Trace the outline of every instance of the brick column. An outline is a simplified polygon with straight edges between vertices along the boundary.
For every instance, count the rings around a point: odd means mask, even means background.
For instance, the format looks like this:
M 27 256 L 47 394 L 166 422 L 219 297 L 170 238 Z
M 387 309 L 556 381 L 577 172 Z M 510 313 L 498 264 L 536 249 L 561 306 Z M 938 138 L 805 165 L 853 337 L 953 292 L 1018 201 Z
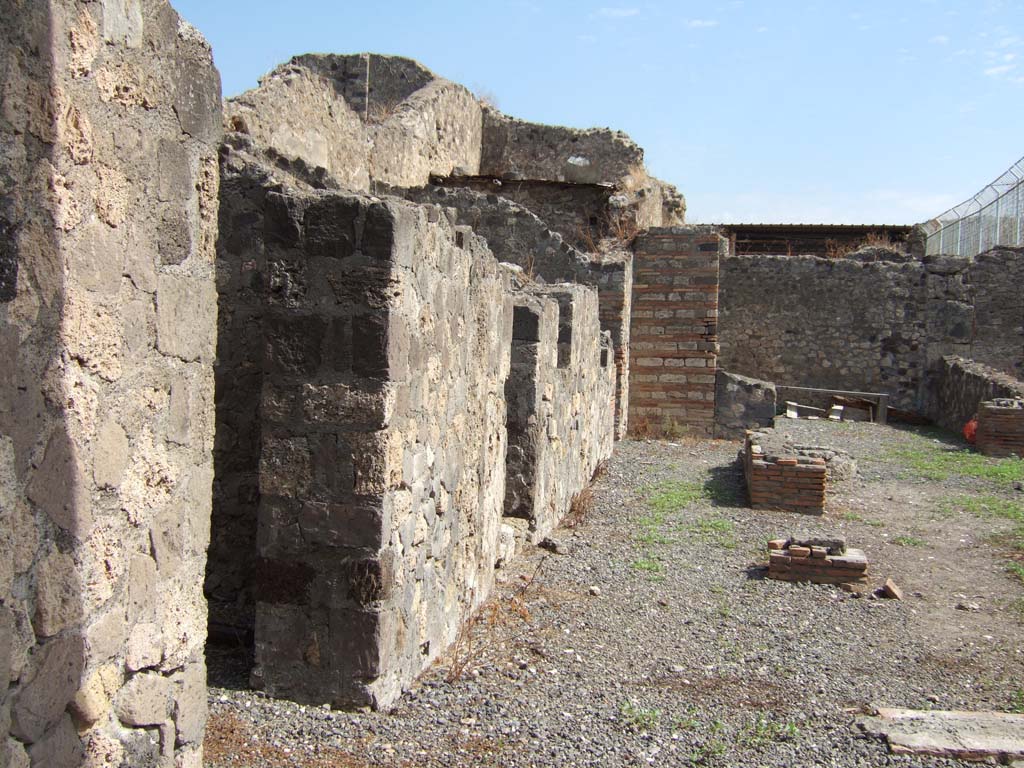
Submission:
M 630 342 L 630 418 L 633 431 L 669 435 L 682 432 L 705 436 L 712 436 L 714 421 L 715 380 L 718 352 L 717 333 L 719 262 L 727 249 L 727 241 L 710 225 L 651 229 L 639 237 L 635 246 Z

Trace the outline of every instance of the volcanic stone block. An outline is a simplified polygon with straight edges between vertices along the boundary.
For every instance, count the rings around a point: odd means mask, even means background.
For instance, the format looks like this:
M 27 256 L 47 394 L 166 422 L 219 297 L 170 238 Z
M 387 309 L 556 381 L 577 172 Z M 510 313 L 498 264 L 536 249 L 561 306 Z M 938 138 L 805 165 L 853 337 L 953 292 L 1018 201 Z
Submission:
M 260 559 L 252 563 L 256 662 L 252 681 L 272 695 L 340 706 L 386 706 L 453 638 L 469 612 L 486 597 L 493 579 L 504 490 L 505 408 L 503 389 L 509 368 L 512 316 L 508 279 L 480 238 L 419 206 L 352 195 L 271 193 L 260 211 L 258 195 L 245 199 L 257 214 L 246 225 L 265 232 L 263 250 L 268 268 L 278 270 L 283 297 L 261 320 L 267 345 L 261 367 L 258 525 L 256 538 Z M 599 346 L 596 302 L 586 343 Z M 237 240 L 258 242 L 255 234 Z

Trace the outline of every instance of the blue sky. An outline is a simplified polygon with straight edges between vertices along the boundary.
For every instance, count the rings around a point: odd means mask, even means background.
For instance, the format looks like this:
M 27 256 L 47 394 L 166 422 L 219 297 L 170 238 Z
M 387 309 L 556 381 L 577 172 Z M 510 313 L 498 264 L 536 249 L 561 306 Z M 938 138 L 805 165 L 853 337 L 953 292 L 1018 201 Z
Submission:
M 926 219 L 971 196 L 1024 154 L 1024 0 L 857 0 L 677 2 L 559 2 L 463 0 L 343 3 L 332 0 L 171 0 L 177 9 L 210 39 L 228 96 L 254 86 L 258 77 L 297 53 L 375 51 L 414 57 L 439 74 L 492 97 L 504 112 L 530 120 L 583 127 L 604 126 L 625 130 L 645 149 L 650 172 L 677 185 L 687 198 L 692 222 L 912 223 Z

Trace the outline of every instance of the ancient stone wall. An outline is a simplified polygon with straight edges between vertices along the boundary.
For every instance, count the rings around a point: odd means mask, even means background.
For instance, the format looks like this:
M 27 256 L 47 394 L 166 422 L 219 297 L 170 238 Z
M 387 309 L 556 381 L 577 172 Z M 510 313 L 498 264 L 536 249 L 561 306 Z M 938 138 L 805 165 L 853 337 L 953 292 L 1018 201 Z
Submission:
M 358 191 L 369 191 L 373 182 L 403 186 L 424 185 L 431 174 L 449 175 L 457 167 L 465 173 L 477 173 L 481 151 L 481 108 L 470 92 L 461 86 L 436 77 L 420 65 L 406 58 L 365 55 L 308 55 L 296 57 L 264 77 L 257 88 L 228 100 L 225 106 L 227 129 L 248 135 L 257 147 L 272 159 L 277 156 L 304 163 L 308 168 L 323 168 L 338 187 Z M 370 96 L 368 106 L 365 88 L 367 65 L 369 69 Z
M 269 296 L 286 289 L 287 273 L 272 273 L 268 262 L 263 223 L 267 192 L 277 187 L 268 170 L 241 153 L 226 148 L 221 152 L 219 225 L 220 233 L 217 244 L 218 332 L 215 372 L 216 392 L 216 436 L 214 448 L 213 522 L 204 590 L 209 602 L 210 635 L 237 643 L 250 636 L 254 623 L 254 604 L 252 592 L 255 571 L 257 510 L 259 498 L 259 463 L 261 440 L 260 401 L 263 383 L 264 318 Z
M 483 112 L 483 134 L 480 173 L 487 175 L 585 183 L 617 184 L 643 166 L 643 150 L 624 133 L 604 128 L 581 130 L 565 127 L 536 124 L 508 116 L 492 108 L 485 108 Z
M 978 255 L 970 266 L 968 278 L 971 289 L 971 302 L 974 308 L 973 330 L 969 358 L 1020 379 L 1024 379 L 1024 260 L 1024 248 L 1003 248 L 994 249 Z
M 928 293 L 933 294 L 939 303 L 947 293 L 948 275 L 930 274 L 920 262 L 895 263 L 809 257 L 731 256 L 722 261 L 721 316 L 721 364 L 730 371 L 787 385 L 889 393 L 894 396 L 894 404 L 903 408 L 914 408 L 926 366 L 930 328 L 948 316 L 929 313 Z M 961 341 L 966 343 L 970 325 L 956 326 Z
M 156 765 L 200 766 L 206 699 L 203 655 L 206 609 L 200 590 L 209 530 L 215 317 L 213 258 L 217 204 L 216 149 L 220 134 L 219 80 L 204 39 L 161 0 L 82 2 L 0 2 L 0 158 L 0 345 L 8 360 L 0 387 L 0 666 L 7 678 L 0 710 L 0 764 L 17 766 Z
M 509 282 L 484 243 L 466 228 L 453 226 L 439 208 L 346 195 L 273 189 L 251 196 L 236 204 L 225 199 L 225 211 L 234 210 L 232 241 L 220 254 L 240 286 L 262 291 L 263 315 L 252 334 L 239 331 L 237 337 L 262 346 L 257 562 L 239 571 L 255 576 L 255 683 L 274 696 L 338 705 L 386 705 L 452 641 L 467 613 L 486 599 L 492 583 L 504 497 L 506 438 L 504 388 L 509 369 L 512 314 Z M 251 354 L 235 358 L 248 366 Z
M 747 430 L 772 426 L 776 414 L 777 392 L 773 383 L 734 374 L 720 369 L 716 373 L 715 404 L 715 422 L 714 437 L 726 439 L 743 439 Z
M 513 180 L 484 176 L 455 176 L 434 180 L 439 185 L 450 188 L 465 188 L 486 194 L 499 195 L 519 204 L 539 217 L 550 230 L 559 234 L 575 248 L 584 251 L 596 251 L 601 240 L 613 233 L 613 224 L 618 222 L 618 209 L 611 206 L 610 200 L 615 194 L 614 188 L 607 185 L 558 182 L 543 180 Z
M 967 422 L 977 414 L 980 402 L 1000 398 L 1024 397 L 1024 383 L 997 370 L 976 362 L 953 356 L 949 356 L 940 360 L 934 367 L 929 376 L 922 409 L 927 416 L 943 427 L 959 433 Z
M 531 541 L 538 542 L 554 529 L 570 507 L 573 497 L 589 483 L 599 463 L 611 455 L 614 438 L 614 395 L 615 379 L 610 334 L 600 332 L 597 293 L 594 288 L 568 284 L 528 288 L 515 299 L 511 372 L 505 386 L 508 409 L 509 442 L 507 467 L 505 515 L 527 519 Z
M 496 257 L 501 261 L 521 267 L 527 279 L 548 283 L 573 282 L 598 288 L 601 329 L 611 334 L 616 372 L 616 436 L 624 437 L 628 413 L 629 371 L 629 345 L 632 274 L 632 257 L 627 251 L 618 250 L 597 254 L 583 253 L 569 244 L 557 233 L 553 232 L 532 212 L 506 198 L 493 194 L 486 195 L 466 189 L 452 189 L 437 186 L 399 191 L 408 199 L 440 205 L 454 210 L 460 224 L 467 225 L 487 240 Z
M 922 408 L 926 372 L 949 354 L 995 361 L 1002 370 L 1012 372 L 1024 364 L 1024 310 L 1015 287 L 1024 264 L 1019 250 L 999 249 L 971 259 L 933 255 L 922 260 L 878 261 L 756 255 L 726 258 L 722 264 L 721 329 L 722 365 L 733 371 L 782 384 L 889 393 L 896 407 L 914 410 Z
M 613 186 L 616 194 L 609 199 L 612 208 L 605 219 L 618 226 L 619 222 L 639 229 L 664 226 L 678 226 L 684 224 L 686 205 L 681 194 L 671 185 L 650 176 L 643 165 L 643 150 L 625 133 L 604 128 L 578 129 L 532 123 L 507 116 L 492 108 L 483 109 L 480 173 L 509 180 L 525 179 L 593 185 L 600 184 Z M 568 226 L 578 228 L 578 223 L 569 220 Z M 590 214 L 580 221 L 589 223 Z
M 631 365 L 629 398 L 632 430 L 667 434 L 688 430 L 695 434 L 712 436 L 715 414 L 715 388 L 718 346 L 717 338 L 719 262 L 728 244 L 712 226 L 691 226 L 653 229 L 641 234 L 635 245 L 631 340 Z

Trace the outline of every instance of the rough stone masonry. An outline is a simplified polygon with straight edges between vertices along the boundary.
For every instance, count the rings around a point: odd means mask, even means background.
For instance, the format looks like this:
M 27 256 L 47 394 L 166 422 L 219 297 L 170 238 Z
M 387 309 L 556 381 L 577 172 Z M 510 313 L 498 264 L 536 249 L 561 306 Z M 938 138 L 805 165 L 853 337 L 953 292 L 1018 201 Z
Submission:
M 213 268 L 218 198 L 217 148 L 221 134 L 220 85 L 207 43 L 162 0 L 41 0 L 33 2 L 0 1 L 0 345 L 6 362 L 0 375 L 0 671 L 11 684 L 0 687 L 0 764 L 14 766 L 200 766 L 204 730 L 206 606 L 202 593 L 211 501 L 216 297 Z
M 642 150 L 622 133 L 535 125 L 507 117 L 411 60 L 367 54 L 296 57 L 223 109 L 209 46 L 164 0 L 0 0 L 0 347 L 8 362 L 0 376 L 0 674 L 0 764 L 16 766 L 198 766 L 202 764 L 208 595 L 215 627 L 254 638 L 253 682 L 273 695 L 321 704 L 386 706 L 452 641 L 468 615 L 488 597 L 496 566 L 555 526 L 626 428 L 630 408 L 654 426 L 711 434 L 715 418 L 720 266 L 722 270 L 725 354 L 737 372 L 819 386 L 857 372 L 904 404 L 969 411 L 975 399 L 1018 390 L 947 356 L 956 351 L 1019 376 L 1022 334 L 1018 250 L 1001 248 L 967 261 L 938 257 L 893 264 L 726 258 L 725 240 L 711 227 L 684 227 L 682 196 L 646 173 Z M 811 310 L 824 290 L 837 314 Z M 792 286 L 817 289 L 807 301 Z
M 294 96 L 273 75 L 230 119 L 223 149 L 218 274 L 220 297 L 214 535 L 206 584 L 215 631 L 254 635 L 253 684 L 281 697 L 340 706 L 385 706 L 452 641 L 470 612 L 489 596 L 495 566 L 511 557 L 517 542 L 540 540 L 556 525 L 612 447 L 617 423 L 624 427 L 630 274 L 628 253 L 582 254 L 549 230 L 533 213 L 503 198 L 465 190 L 407 189 L 384 182 L 372 165 L 366 174 L 380 196 L 346 191 L 338 176 L 293 148 L 290 158 L 263 144 L 278 118 L 268 105 Z M 385 69 L 376 84 L 399 100 L 393 114 L 373 118 L 372 134 L 434 101 L 440 85 L 389 86 Z M 292 63 L 325 66 L 346 84 L 358 59 L 331 58 Z M 537 314 L 527 339 L 513 331 L 513 308 Z M 351 92 L 317 80 L 332 98 L 355 99 Z M 388 60 L 397 77 L 426 71 Z

